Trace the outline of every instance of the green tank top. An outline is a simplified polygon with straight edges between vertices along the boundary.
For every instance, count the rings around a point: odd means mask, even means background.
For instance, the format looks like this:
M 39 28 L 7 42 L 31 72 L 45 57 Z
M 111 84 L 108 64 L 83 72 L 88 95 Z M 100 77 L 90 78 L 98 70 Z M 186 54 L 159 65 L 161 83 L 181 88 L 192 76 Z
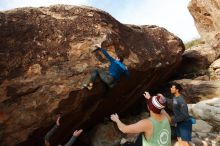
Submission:
M 169 122 L 167 118 L 163 118 L 165 119 L 162 121 L 158 121 L 151 117 L 149 119 L 151 122 L 153 126 L 153 131 L 151 136 L 148 141 L 143 134 L 142 135 L 142 146 L 171 146 L 171 131 Z

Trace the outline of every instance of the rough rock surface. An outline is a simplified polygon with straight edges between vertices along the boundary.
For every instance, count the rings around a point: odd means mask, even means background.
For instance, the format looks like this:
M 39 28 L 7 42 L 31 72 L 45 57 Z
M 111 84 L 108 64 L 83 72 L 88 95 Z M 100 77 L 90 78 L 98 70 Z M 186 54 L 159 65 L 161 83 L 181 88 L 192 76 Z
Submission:
M 161 84 L 170 76 L 181 61 L 181 56 L 184 50 L 184 46 L 181 40 L 163 28 L 155 26 L 145 26 L 123 25 L 112 17 L 107 13 L 93 8 L 62 5 L 55 5 L 57 6 L 34 8 L 23 8 L 0 12 L 0 121 L 0 145 L 5 146 L 12 146 L 16 145 L 25 146 L 36 145 L 36 142 L 40 143 L 42 138 L 54 123 L 54 118 L 57 113 L 62 113 L 61 126 L 55 135 L 51 139 L 52 145 L 65 143 L 75 129 L 81 128 L 85 129 L 90 128 L 104 117 L 115 112 L 123 112 L 130 106 L 137 101 L 144 90 L 156 87 Z M 107 69 L 108 61 L 104 58 L 100 52 L 92 52 L 93 48 L 91 46 L 98 43 L 101 44 L 107 50 L 110 55 L 114 56 L 119 55 L 125 58 L 125 62 L 130 72 L 130 78 L 122 78 L 120 82 L 114 88 L 109 91 L 105 91 L 105 86 L 98 80 L 92 91 L 82 90 L 80 88 L 86 76 L 91 68 L 96 67 Z
M 190 12 L 193 17 L 198 31 L 202 38 L 209 44 L 218 50 L 220 49 L 220 22 L 219 24 L 220 16 L 220 1 L 218 0 L 191 0 L 188 6 L 188 8 Z
M 212 63 L 209 68 L 210 78 L 210 80 L 220 80 L 220 59 L 218 59 Z
M 183 93 L 186 97 L 187 98 L 203 100 L 211 99 L 216 97 L 220 97 L 220 81 L 208 81 L 198 80 L 184 79 L 180 79 L 182 80 L 177 80 L 174 82 L 180 83 L 184 90 Z
M 202 42 L 202 44 L 196 45 L 189 49 L 187 49 L 183 56 L 183 61 L 179 69 L 181 74 L 193 74 L 189 77 L 191 77 L 196 74 L 204 74 L 199 71 L 202 70 L 207 70 L 209 66 L 213 62 L 220 57 L 220 22 L 219 24 L 220 16 L 220 1 L 218 0 L 191 0 L 188 5 L 188 8 L 191 14 L 194 19 L 195 24 L 199 34 L 200 34 Z
M 196 146 L 198 145 L 205 146 L 207 145 L 216 146 L 220 145 L 220 130 L 219 126 L 220 122 L 220 97 L 218 97 L 211 99 L 202 101 L 195 104 L 190 104 L 188 105 L 190 114 L 196 118 L 196 124 L 193 125 L 192 134 L 192 140 L 193 146 L 195 145 Z
M 201 45 L 193 46 L 193 47 L 186 50 L 185 51 L 183 54 L 183 59 L 182 61 L 178 72 L 182 74 L 191 74 L 192 77 L 198 75 L 203 75 L 208 72 L 208 67 L 215 61 L 218 56 L 218 54 L 215 49 L 213 49 L 210 45 L 206 44 L 199 44 Z
M 115 127 L 114 123 L 113 122 L 109 122 L 105 124 L 100 124 L 96 126 L 95 126 L 94 130 L 93 135 L 91 135 L 92 142 L 91 143 L 92 146 L 104 146 L 102 145 L 109 146 L 118 145 L 120 142 L 121 137 L 122 139 L 122 134 L 119 132 L 118 131 Z
M 212 128 L 213 127 L 206 122 L 202 120 L 196 120 L 196 124 L 193 125 L 193 131 L 196 132 L 200 132 L 207 133 L 211 132 Z
M 220 98 L 218 97 L 208 100 L 202 101 L 192 106 L 191 111 L 191 112 L 196 118 L 200 118 L 200 119 L 208 121 L 213 124 L 215 128 L 216 128 L 220 131 L 219 127 L 220 125 Z M 205 130 L 204 128 L 203 130 Z M 201 132 L 203 132 L 202 130 Z

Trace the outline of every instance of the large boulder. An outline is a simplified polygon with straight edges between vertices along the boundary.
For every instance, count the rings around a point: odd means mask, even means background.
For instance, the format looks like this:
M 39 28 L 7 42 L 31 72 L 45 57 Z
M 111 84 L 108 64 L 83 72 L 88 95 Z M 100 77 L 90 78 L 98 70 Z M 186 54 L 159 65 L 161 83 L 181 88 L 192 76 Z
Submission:
M 200 43 L 188 49 L 184 52 L 183 59 L 182 63 L 179 69 L 179 76 L 185 75 L 184 76 L 184 77 L 191 78 L 200 75 L 204 75 L 205 71 L 206 73 L 210 64 L 220 57 L 220 25 L 219 21 L 220 15 L 220 1 L 218 0 L 191 0 L 188 5 L 188 8 L 193 18 L 197 29 L 201 37 L 200 39 Z
M 141 97 L 143 91 L 147 89 L 156 88 L 170 77 L 181 61 L 184 46 L 181 40 L 163 28 L 155 26 L 138 26 L 121 24 L 107 13 L 100 10 L 88 7 L 84 7 L 61 5 L 50 6 L 52 7 L 28 8 L 23 8 L 0 12 L 0 122 L 0 145 L 9 146 L 15 145 L 28 146 L 38 143 L 54 123 L 54 118 L 57 113 L 62 113 L 61 126 L 51 140 L 52 144 L 65 143 L 75 129 L 81 128 L 85 129 L 90 128 L 104 117 L 116 112 L 124 112 Z M 92 46 L 97 43 L 102 45 L 110 55 L 115 56 L 119 55 L 125 58 L 124 62 L 127 66 L 130 72 L 130 78 L 122 78 L 118 84 L 112 89 L 106 91 L 103 83 L 98 80 L 92 91 L 80 88 L 90 69 L 96 66 L 107 70 L 108 62 L 99 51 L 93 52 Z
M 216 50 L 212 48 L 209 44 L 200 44 L 195 46 L 194 46 L 186 50 L 185 51 L 183 54 L 183 59 L 181 63 L 180 67 L 178 71 L 180 73 L 183 75 L 187 75 L 190 77 L 195 77 L 195 76 L 207 74 L 208 68 L 216 59 L 218 56 L 218 54 Z
M 192 141 L 195 145 L 201 145 L 205 144 L 210 145 L 219 145 L 220 143 L 220 134 L 219 136 L 220 130 L 220 97 L 217 97 L 212 99 L 201 101 L 195 104 L 192 104 L 188 105 L 190 114 L 197 118 L 195 126 L 194 124 L 193 126 Z
M 202 101 L 192 106 L 192 113 L 196 118 L 200 118 L 200 119 L 208 121 L 213 124 L 217 129 L 217 126 L 219 131 L 220 129 L 219 130 L 220 122 L 220 98 L 218 97 L 208 100 Z
M 202 120 L 198 120 L 200 119 L 196 120 L 196 124 L 193 125 L 193 132 L 202 132 L 207 133 L 211 132 L 212 128 L 213 127 L 206 122 Z
M 188 8 L 190 12 L 194 19 L 197 29 L 203 40 L 205 40 L 205 42 L 211 46 L 218 52 L 218 57 L 220 54 L 220 22 L 219 24 L 220 16 L 220 1 L 218 0 L 191 0 L 189 4 L 188 3 Z

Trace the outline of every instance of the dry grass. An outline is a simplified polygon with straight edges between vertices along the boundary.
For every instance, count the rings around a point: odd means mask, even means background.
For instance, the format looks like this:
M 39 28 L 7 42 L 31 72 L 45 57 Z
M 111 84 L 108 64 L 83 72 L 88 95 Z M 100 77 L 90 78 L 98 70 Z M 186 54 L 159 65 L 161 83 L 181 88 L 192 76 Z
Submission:
M 196 39 L 185 43 L 185 48 L 188 49 L 192 47 L 200 44 L 204 44 L 204 40 L 203 42 L 201 39 Z

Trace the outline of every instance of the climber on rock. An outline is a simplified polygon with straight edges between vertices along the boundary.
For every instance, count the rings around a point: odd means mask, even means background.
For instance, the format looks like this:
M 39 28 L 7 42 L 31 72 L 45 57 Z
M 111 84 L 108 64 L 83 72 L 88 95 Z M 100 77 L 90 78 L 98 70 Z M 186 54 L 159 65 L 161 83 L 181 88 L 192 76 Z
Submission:
M 123 58 L 121 57 L 116 57 L 115 59 L 110 56 L 106 51 L 107 50 L 103 49 L 100 45 L 95 45 L 95 49 L 93 51 L 101 50 L 102 52 L 110 62 L 109 69 L 108 71 L 104 71 L 103 69 L 97 68 L 96 68 L 91 71 L 91 75 L 87 82 L 83 84 L 83 87 L 85 87 L 89 90 L 91 90 L 93 87 L 93 85 L 97 78 L 99 76 L 102 81 L 110 88 L 114 87 L 114 86 L 120 78 L 123 73 L 125 73 L 128 77 L 129 75 L 129 73 L 127 68 L 123 63 Z

